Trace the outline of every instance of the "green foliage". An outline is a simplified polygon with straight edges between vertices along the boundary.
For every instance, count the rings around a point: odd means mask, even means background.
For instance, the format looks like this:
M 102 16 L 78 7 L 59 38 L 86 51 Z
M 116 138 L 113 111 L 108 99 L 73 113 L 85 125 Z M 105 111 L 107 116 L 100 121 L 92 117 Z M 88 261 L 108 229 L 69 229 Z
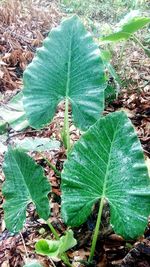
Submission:
M 22 100 L 23 94 L 22 96 L 22 92 L 20 92 L 12 98 L 5 107 L 0 107 L 0 116 L 5 122 L 9 123 L 12 128 L 17 131 L 20 131 L 28 127 L 29 125 L 28 121 L 27 121 L 23 106 Z
M 133 16 L 133 11 L 130 12 L 130 13 L 126 15 L 124 19 L 119 23 L 119 28 L 116 29 L 115 32 L 109 35 L 102 38 L 101 37 L 101 41 L 108 42 L 116 42 L 124 40 L 128 40 L 134 33 L 141 29 L 149 23 L 150 23 L 150 18 L 146 17 L 138 17 L 135 12 Z
M 106 103 L 111 103 L 117 98 L 117 94 L 115 85 L 111 84 L 108 83 L 108 84 L 105 90 L 105 99 Z
M 111 216 L 110 221 L 116 233 L 127 239 L 133 239 L 143 234 L 147 221 L 150 209 L 150 181 L 145 163 L 141 146 L 133 127 L 130 121 L 124 112 L 115 112 L 97 121 L 80 139 L 74 146 L 65 163 L 62 175 L 62 184 L 61 188 L 62 192 L 62 215 L 65 222 L 66 223 L 71 226 L 78 226 L 85 222 L 88 216 L 90 215 L 93 204 L 94 204 L 101 199 L 104 199 L 109 202 Z
M 35 205 L 38 213 L 40 217 L 44 219 L 48 219 L 50 213 L 48 197 L 47 196 L 50 190 L 50 186 L 45 176 L 44 175 L 42 167 L 36 164 L 33 159 L 23 152 L 23 151 L 15 149 L 14 151 L 11 147 L 5 155 L 5 158 L 3 166 L 3 170 L 6 178 L 6 180 L 3 185 L 2 191 L 5 198 L 5 202 L 3 206 L 4 210 L 5 220 L 7 228 L 12 232 L 17 232 L 21 230 L 26 217 L 26 208 L 29 203 L 33 202 Z
M 83 25 L 77 16 L 72 17 L 63 21 L 59 27 L 55 29 L 53 29 L 43 43 L 42 48 L 38 49 L 37 53 L 31 64 L 27 68 L 24 73 L 24 88 L 23 92 L 24 96 L 24 106 L 30 125 L 36 128 L 41 128 L 52 120 L 57 106 L 60 101 L 64 99 L 70 102 L 72 107 L 72 112 L 74 124 L 81 129 L 85 130 L 94 123 L 95 123 L 104 107 L 104 90 L 106 86 L 104 76 L 103 63 L 100 57 L 100 53 L 97 45 L 93 41 L 91 36 L 85 29 Z
M 0 135 L 1 135 L 7 132 L 7 127 L 8 129 L 7 124 L 4 120 L 0 120 Z
M 114 96 L 115 90 L 111 85 L 105 86 L 110 77 L 103 70 L 107 70 L 119 85 L 120 80 L 110 63 L 111 57 L 109 51 L 99 51 L 98 47 L 77 16 L 73 17 L 63 21 L 60 26 L 52 30 L 48 37 L 44 40 L 43 46 L 38 50 L 35 57 L 24 73 L 24 109 L 22 103 L 22 93 L 20 93 L 11 100 L 6 109 L 0 108 L 2 118 L 16 130 L 21 130 L 30 124 L 35 128 L 41 128 L 51 121 L 55 113 L 56 108 L 60 101 L 65 100 L 65 106 L 64 127 L 62 133 L 63 140 L 69 154 L 62 173 L 62 215 L 65 222 L 71 226 L 78 226 L 86 221 L 91 212 L 93 205 L 99 201 L 100 205 L 89 260 L 92 261 L 97 240 L 104 202 L 108 201 L 110 208 L 110 221 L 115 231 L 127 239 L 133 239 L 143 234 L 150 208 L 150 182 L 140 143 L 130 121 L 124 112 L 116 112 L 105 117 L 99 118 L 104 108 L 104 93 L 106 99 L 110 101 Z M 42 151 L 59 148 L 60 143 L 49 139 L 37 138 L 26 138 L 22 141 L 16 142 L 18 149 L 9 148 L 5 155 L 3 169 L 6 179 L 2 189 L 5 199 L 4 208 L 6 227 L 12 232 L 17 232 L 21 230 L 25 221 L 27 204 L 35 203 L 38 215 L 46 221 L 50 214 L 48 195 L 50 187 L 42 168 L 35 163 L 24 151 Z M 58 257 L 62 259 L 66 266 L 71 266 L 65 252 L 76 245 L 72 230 L 68 230 L 61 238 L 48 220 L 47 222 L 56 240 L 41 239 L 36 244 L 36 253 L 50 257 Z M 137 30 L 149 23 L 150 18 L 136 17 L 132 13 L 121 22 L 119 30 L 109 37 L 112 41 L 129 38 Z M 83 130 L 88 130 L 74 146 L 71 152 L 70 151 L 68 111 L 71 103 L 73 123 Z M 30 262 L 24 266 L 42 267 L 38 262 Z M 59 171 L 45 158 L 43 158 L 60 177 Z M 6 131 L 2 122 L 1 132 Z M 4 145 L 2 151 L 6 150 Z
M 105 66 L 109 73 L 115 80 L 118 84 L 122 84 L 121 83 L 120 79 L 115 70 L 110 62 L 112 58 L 112 56 L 110 52 L 111 51 L 105 50 L 101 50 L 100 53 L 102 59 Z M 106 89 L 105 90 L 106 92 Z
M 37 242 L 35 248 L 37 253 L 43 255 L 45 255 L 51 257 L 56 257 L 61 258 L 64 252 L 75 246 L 77 243 L 76 238 L 75 240 L 73 236 L 73 232 L 70 228 L 59 240 L 50 240 L 42 239 Z
M 46 138 L 34 137 L 35 138 L 29 137 L 25 137 L 25 138 L 21 140 L 19 139 L 14 139 L 15 147 L 27 151 L 25 152 L 32 151 L 39 151 L 39 152 L 51 150 L 58 150 L 60 147 L 60 142 L 56 140 L 51 140 L 50 138 Z

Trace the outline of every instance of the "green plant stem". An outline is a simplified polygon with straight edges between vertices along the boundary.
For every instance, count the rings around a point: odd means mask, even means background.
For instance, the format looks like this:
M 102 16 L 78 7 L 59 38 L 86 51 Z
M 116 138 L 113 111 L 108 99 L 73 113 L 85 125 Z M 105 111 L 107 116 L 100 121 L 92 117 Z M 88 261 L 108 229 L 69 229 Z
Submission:
M 145 50 L 145 48 L 138 38 L 136 37 L 138 36 L 132 35 L 132 38 L 135 43 L 137 42 L 142 49 Z
M 119 59 L 118 66 L 120 67 L 122 61 L 124 50 L 125 50 L 126 42 L 124 42 L 124 44 L 122 46 Z
M 60 239 L 58 234 L 53 226 L 50 222 L 51 221 L 47 220 L 47 225 L 48 225 L 56 240 L 59 240 Z M 70 264 L 69 259 L 66 253 L 63 253 L 61 256 L 62 261 L 66 264 L 66 266 L 70 267 L 74 267 Z
M 100 225 L 101 221 L 102 212 L 104 204 L 104 199 L 102 196 L 100 203 L 98 214 L 97 220 L 94 232 L 92 243 L 90 254 L 88 261 L 88 262 L 92 262 L 95 250 L 96 245 L 99 232 Z
M 69 118 L 68 114 L 69 102 L 68 97 L 66 97 L 65 104 L 65 108 L 64 121 L 64 125 L 62 135 L 64 144 L 66 149 L 67 149 L 67 153 L 69 152 L 71 147 L 70 143 L 70 139 L 69 126 Z
M 50 220 L 47 220 L 47 224 L 49 227 L 51 231 L 55 237 L 56 240 L 59 240 L 60 239 L 58 234 L 53 226 L 49 221 Z
M 60 177 L 61 177 L 61 172 L 59 172 L 53 164 L 40 152 L 38 152 L 41 156 L 46 162 L 53 171 Z

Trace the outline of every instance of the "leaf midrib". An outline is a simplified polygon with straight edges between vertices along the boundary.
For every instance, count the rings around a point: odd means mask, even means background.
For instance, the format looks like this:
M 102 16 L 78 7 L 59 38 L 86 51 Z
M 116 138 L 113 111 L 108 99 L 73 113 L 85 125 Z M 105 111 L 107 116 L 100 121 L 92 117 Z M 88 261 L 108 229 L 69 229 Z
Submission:
M 107 187 L 107 183 L 109 174 L 109 170 L 111 159 L 111 155 L 114 141 L 116 136 L 118 125 L 120 122 L 119 120 L 118 123 L 117 123 L 115 131 L 113 137 L 111 144 L 109 153 L 108 162 L 106 170 L 106 173 L 104 179 L 104 184 L 102 193 L 101 198 L 104 198 L 102 199 L 106 198 L 106 194 L 105 194 Z
M 28 195 L 30 198 L 31 199 L 27 199 L 30 204 L 30 200 L 32 203 L 32 200 L 33 202 L 32 197 L 28 188 L 28 186 L 25 179 L 23 174 L 22 171 L 21 171 L 19 166 L 14 155 L 12 155 L 13 158 L 16 164 L 17 168 L 18 169 L 20 174 L 21 174 L 21 178 L 22 177 L 24 182 L 26 186 L 26 188 Z
M 68 57 L 68 65 L 67 74 L 66 89 L 66 98 L 70 97 L 69 96 L 69 93 L 70 89 L 69 91 L 70 87 L 70 79 L 71 65 L 71 58 L 72 50 L 71 52 L 72 44 L 72 40 L 73 30 L 73 26 L 72 28 L 70 40 L 69 46 Z

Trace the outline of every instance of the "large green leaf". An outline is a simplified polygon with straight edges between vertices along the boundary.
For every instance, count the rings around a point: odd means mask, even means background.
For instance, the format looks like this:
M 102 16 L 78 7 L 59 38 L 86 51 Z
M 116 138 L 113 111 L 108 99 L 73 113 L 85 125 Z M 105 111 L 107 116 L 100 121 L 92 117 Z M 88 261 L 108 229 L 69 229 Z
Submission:
M 22 92 L 20 92 L 12 98 L 7 104 L 7 105 L 0 107 L 0 117 L 2 117 L 4 121 L 9 123 L 12 128 L 17 131 L 20 131 L 28 127 L 29 125 L 28 121 L 27 120 L 23 106 L 22 100 L 23 96 Z
M 87 218 L 90 215 L 93 204 L 103 197 L 109 202 L 111 216 L 110 220 L 113 227 L 116 232 L 126 238 L 134 238 L 142 234 L 147 223 L 147 219 L 150 212 L 150 181 L 145 163 L 141 146 L 133 127 L 130 121 L 124 112 L 116 112 L 102 118 L 93 125 L 81 138 L 74 146 L 64 166 L 62 177 L 62 213 L 64 220 L 68 225 L 77 226 L 83 223 Z
M 24 73 L 24 88 L 23 92 L 24 96 L 24 106 L 30 125 L 36 128 L 41 128 L 52 120 L 57 106 L 60 101 L 68 98 L 71 104 L 74 123 L 83 130 L 85 130 L 97 120 L 104 107 L 104 90 L 106 86 L 104 77 L 103 64 L 100 58 L 100 52 L 97 45 L 93 41 L 92 37 L 85 29 L 83 25 L 77 16 L 72 17 L 63 21 L 60 26 L 52 30 L 49 35 L 45 40 L 42 47 L 38 50 L 36 55 L 31 64 L 27 68 Z
M 146 17 L 136 17 L 134 18 L 133 18 L 128 21 L 125 20 L 121 27 L 118 29 L 113 33 L 109 35 L 102 38 L 101 41 L 105 41 L 116 42 L 123 40 L 126 40 L 130 38 L 132 34 L 133 34 L 137 31 L 145 26 L 149 23 L 150 23 L 150 18 Z
M 36 164 L 32 158 L 22 151 L 17 149 L 9 149 L 5 156 L 4 164 L 3 165 L 3 169 L 6 179 L 4 183 L 2 191 L 6 199 L 3 207 L 4 209 L 5 220 L 7 228 L 12 232 L 17 232 L 22 229 L 23 225 L 25 221 L 26 213 L 26 208 L 29 203 L 33 202 L 35 205 L 38 213 L 40 217 L 44 219 L 48 219 L 49 215 L 49 202 L 47 196 L 50 190 L 50 186 L 45 176 L 44 175 L 42 167 Z

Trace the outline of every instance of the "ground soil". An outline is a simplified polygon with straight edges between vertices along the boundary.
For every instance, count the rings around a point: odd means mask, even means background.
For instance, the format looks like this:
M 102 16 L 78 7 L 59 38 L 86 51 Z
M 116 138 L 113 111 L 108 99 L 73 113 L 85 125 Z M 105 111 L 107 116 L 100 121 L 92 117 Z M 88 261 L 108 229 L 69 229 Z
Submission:
M 14 1 L 12 0 L 5 3 L 0 3 L 0 96 L 1 104 L 6 104 L 11 97 L 21 90 L 22 84 L 22 74 L 27 65 L 31 62 L 37 47 L 41 46 L 42 41 L 47 35 L 50 29 L 58 25 L 62 17 L 67 16 L 60 9 L 57 1 L 21 1 Z M 104 114 L 119 110 L 123 110 L 127 112 L 128 116 L 132 121 L 136 129 L 144 151 L 147 164 L 150 165 L 150 60 L 139 47 L 133 44 L 129 44 L 126 49 L 120 67 L 118 68 L 120 46 L 115 47 L 115 55 L 113 63 L 123 81 L 117 99 L 107 105 Z M 0 266 L 5 267 L 18 267 L 23 265 L 27 256 L 31 259 L 38 259 L 45 266 L 64 266 L 61 261 L 55 262 L 48 258 L 36 255 L 34 251 L 34 246 L 37 240 L 44 237 L 52 236 L 50 230 L 45 222 L 38 218 L 34 206 L 30 205 L 27 210 L 27 220 L 24 228 L 21 234 L 14 235 L 8 232 L 5 226 L 4 217 L 2 206 L 4 199 L 0 190 Z M 131 240 L 126 241 L 114 233 L 109 223 L 109 207 L 106 205 L 103 212 L 103 219 L 93 265 L 99 267 L 114 266 L 130 267 L 128 266 L 145 267 L 150 267 L 150 229 L 148 224 L 144 235 L 138 240 L 131 241 Z M 96 206 L 92 214 L 86 223 L 80 227 L 73 229 L 78 242 L 77 246 L 68 252 L 69 257 L 76 267 L 85 266 L 90 250 L 91 238 L 97 212 Z M 48 178 L 52 185 L 52 208 L 51 221 L 60 236 L 66 228 L 61 219 L 60 214 L 60 180 L 45 162 L 40 154 L 34 153 L 32 155 L 38 163 L 42 165 Z M 20 133 L 16 132 L 9 128 L 6 143 L 11 143 L 17 135 L 21 140 L 26 136 L 31 136 L 54 137 L 60 141 L 60 128 L 63 124 L 64 105 L 61 103 L 58 108 L 56 115 L 52 123 L 44 129 L 39 131 L 34 131 L 31 127 Z M 66 157 L 65 150 L 62 146 L 59 151 L 46 152 L 45 156 L 61 171 Z M 72 143 L 79 139 L 80 133 L 72 124 L 70 115 L 70 130 Z M 4 176 L 1 169 L 0 174 L 0 188 L 4 180 Z M 3 153 L 0 156 L 0 167 L 2 166 L 3 158 Z

